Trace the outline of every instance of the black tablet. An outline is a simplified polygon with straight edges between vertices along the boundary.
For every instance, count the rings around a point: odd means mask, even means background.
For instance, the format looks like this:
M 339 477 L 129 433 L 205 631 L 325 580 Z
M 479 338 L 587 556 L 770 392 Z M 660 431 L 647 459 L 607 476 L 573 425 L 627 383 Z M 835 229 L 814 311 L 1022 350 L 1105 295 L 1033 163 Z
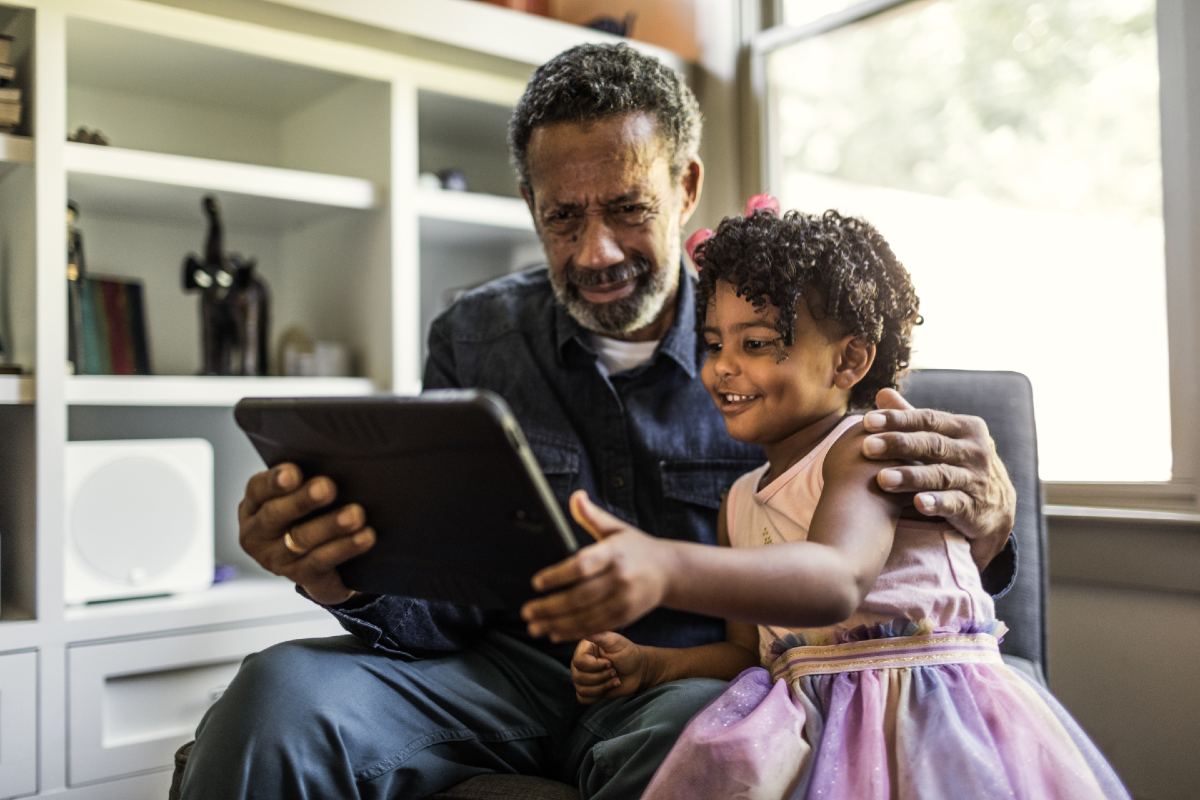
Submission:
M 296 398 L 245 398 L 235 406 L 235 419 L 269 467 L 284 462 L 295 462 L 307 476 L 326 475 L 338 485 L 337 507 L 353 501 L 364 506 L 368 523 L 378 534 L 373 549 L 338 567 L 346 586 L 365 592 L 448 600 L 489 608 L 513 608 L 534 595 L 529 581 L 535 572 L 568 556 L 578 547 L 565 516 L 543 475 L 512 413 L 498 395 L 484 390 L 434 391 L 413 397 Z

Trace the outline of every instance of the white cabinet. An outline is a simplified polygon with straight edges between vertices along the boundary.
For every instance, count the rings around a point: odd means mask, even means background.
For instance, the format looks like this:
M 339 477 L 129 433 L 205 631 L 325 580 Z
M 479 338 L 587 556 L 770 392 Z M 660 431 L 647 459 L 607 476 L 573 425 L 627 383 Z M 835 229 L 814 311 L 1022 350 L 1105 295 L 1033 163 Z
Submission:
M 37 686 L 37 654 L 33 652 L 0 654 L 0 798 L 18 797 L 36 791 L 37 771 L 37 719 L 36 708 Z
M 74 786 L 158 768 L 171 763 L 174 750 L 193 737 L 197 722 L 227 686 L 244 657 L 281 641 L 336 633 L 339 627 L 329 617 L 311 620 L 94 644 L 75 645 L 68 648 L 69 702 L 69 746 L 68 783 Z

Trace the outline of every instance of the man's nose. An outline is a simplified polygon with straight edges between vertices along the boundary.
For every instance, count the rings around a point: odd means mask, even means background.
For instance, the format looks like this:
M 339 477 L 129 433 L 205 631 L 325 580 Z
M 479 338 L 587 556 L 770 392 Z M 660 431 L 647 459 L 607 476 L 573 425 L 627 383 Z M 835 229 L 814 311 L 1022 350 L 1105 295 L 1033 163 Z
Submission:
M 611 228 L 604 217 L 600 215 L 586 215 L 580 236 L 579 247 L 575 260 L 580 267 L 593 269 L 606 268 L 622 262 L 624 258 L 624 254 Z

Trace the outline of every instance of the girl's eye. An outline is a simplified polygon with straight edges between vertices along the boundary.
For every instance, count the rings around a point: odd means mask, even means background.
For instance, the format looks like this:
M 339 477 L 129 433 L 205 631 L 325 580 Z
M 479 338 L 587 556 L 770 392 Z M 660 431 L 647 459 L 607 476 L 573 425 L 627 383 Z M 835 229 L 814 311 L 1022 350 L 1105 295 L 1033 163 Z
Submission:
M 770 345 L 771 343 L 763 340 L 749 339 L 745 341 L 744 346 L 746 350 L 753 351 L 760 350 Z
M 710 341 L 705 341 L 704 348 L 705 352 L 713 354 L 720 352 L 721 348 L 720 342 Z

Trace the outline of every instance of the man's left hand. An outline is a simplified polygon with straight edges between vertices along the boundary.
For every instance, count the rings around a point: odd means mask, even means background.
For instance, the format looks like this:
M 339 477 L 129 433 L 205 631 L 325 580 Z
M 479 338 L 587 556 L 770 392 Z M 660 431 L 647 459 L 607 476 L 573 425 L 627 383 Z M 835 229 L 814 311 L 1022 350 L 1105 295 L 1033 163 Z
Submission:
M 970 541 L 972 557 L 981 570 L 1004 548 L 1015 522 L 1016 494 L 1006 469 L 999 458 L 985 422 L 977 417 L 926 409 L 915 409 L 895 390 L 883 389 L 876 396 L 877 410 L 865 414 L 864 427 L 873 434 L 864 439 L 863 453 L 869 459 L 920 462 L 913 465 L 883 468 L 877 476 L 878 485 L 886 491 L 897 493 L 915 492 L 914 506 L 923 515 L 943 517 Z

